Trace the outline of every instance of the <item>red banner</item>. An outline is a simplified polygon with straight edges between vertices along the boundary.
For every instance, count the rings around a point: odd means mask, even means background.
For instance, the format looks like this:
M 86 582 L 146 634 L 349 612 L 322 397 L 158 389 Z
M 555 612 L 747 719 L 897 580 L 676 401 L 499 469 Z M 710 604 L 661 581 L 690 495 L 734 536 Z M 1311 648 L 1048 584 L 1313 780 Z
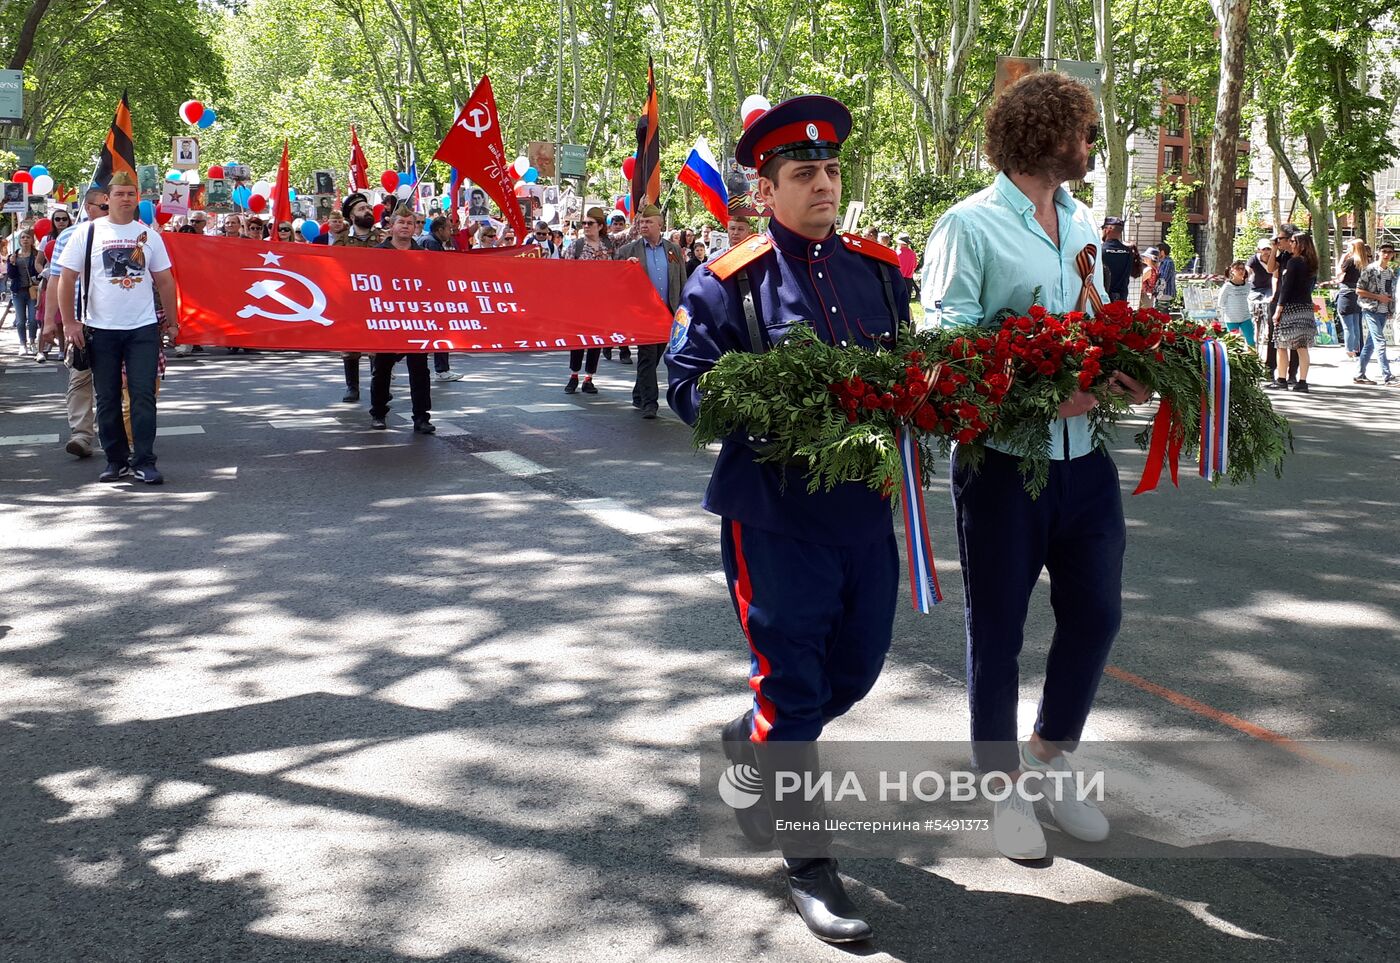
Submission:
M 368 190 L 370 186 L 367 161 L 359 143 L 355 126 L 351 125 L 351 142 L 349 166 L 349 192 Z
M 273 212 L 273 231 L 275 235 L 277 226 L 283 222 L 290 224 L 294 217 L 290 200 L 288 140 L 284 139 L 284 147 L 272 196 Z
M 434 155 L 480 187 L 495 201 L 519 238 L 528 237 L 529 229 L 514 194 L 514 175 L 506 161 L 497 108 L 489 77 L 483 76 Z
M 354 247 L 265 242 L 183 234 L 164 234 L 178 290 L 179 341 L 190 344 L 289 350 L 396 352 L 486 352 L 545 351 L 666 342 L 672 318 L 639 263 L 553 260 L 515 256 L 486 257 Z

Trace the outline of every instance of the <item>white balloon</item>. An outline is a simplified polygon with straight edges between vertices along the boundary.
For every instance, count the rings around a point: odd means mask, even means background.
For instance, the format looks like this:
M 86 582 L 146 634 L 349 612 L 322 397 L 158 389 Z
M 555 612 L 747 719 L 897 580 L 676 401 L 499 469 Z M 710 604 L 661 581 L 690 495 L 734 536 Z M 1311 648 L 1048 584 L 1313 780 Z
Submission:
M 266 198 L 270 197 L 272 186 L 270 183 L 264 180 L 259 180 L 251 188 L 251 194 L 262 196 Z
M 303 218 L 297 218 L 292 221 L 292 226 L 295 231 L 299 232 L 304 222 Z
M 741 118 L 746 118 L 753 110 L 767 110 L 771 109 L 771 104 L 767 98 L 759 94 L 754 94 L 745 98 L 742 104 L 740 112 Z
M 31 186 L 31 194 L 38 196 L 44 196 L 49 194 L 54 188 L 54 182 L 51 176 L 43 174 L 33 178 Z
M 529 168 L 529 163 L 528 158 L 522 155 L 515 160 L 512 167 L 517 176 L 522 176 Z
M 405 184 L 399 186 L 394 195 L 401 199 L 406 199 L 412 196 L 414 188 L 414 185 L 410 184 Z
M 540 214 L 540 219 L 548 223 L 554 223 L 556 219 L 556 206 L 547 204 L 542 207 Z
M 183 173 L 182 178 L 185 184 L 193 185 L 197 185 L 201 183 L 201 179 L 197 170 L 188 170 Z

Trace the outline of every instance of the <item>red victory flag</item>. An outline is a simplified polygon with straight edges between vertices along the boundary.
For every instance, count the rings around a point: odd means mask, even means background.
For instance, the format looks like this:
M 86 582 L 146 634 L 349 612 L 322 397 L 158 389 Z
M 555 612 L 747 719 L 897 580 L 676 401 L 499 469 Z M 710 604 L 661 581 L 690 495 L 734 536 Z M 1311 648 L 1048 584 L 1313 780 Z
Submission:
M 355 127 L 351 126 L 351 142 L 349 166 L 349 188 L 350 192 L 368 190 L 370 186 L 368 175 L 368 164 L 358 139 Z
M 293 213 L 289 195 L 289 167 L 288 144 L 284 138 L 284 149 L 272 195 L 274 227 L 283 222 L 291 223 L 293 219 Z
M 660 190 L 659 126 L 659 113 L 652 61 L 649 56 L 648 67 L 648 91 L 643 113 L 638 119 L 636 129 L 638 147 L 631 185 L 631 206 L 635 218 L 643 203 L 659 204 Z
M 476 255 L 447 258 L 432 252 L 404 252 L 308 244 L 250 245 L 246 240 L 169 234 L 167 243 L 177 290 L 177 305 L 182 337 L 195 344 L 294 350 L 393 352 L 470 352 L 561 351 L 664 342 L 672 325 L 672 313 L 658 296 L 642 265 L 625 261 L 540 260 L 537 248 L 487 249 Z M 579 311 L 579 304 L 604 304 L 606 311 Z
M 529 234 L 523 213 L 514 196 L 514 175 L 506 159 L 496 105 L 489 77 L 484 76 L 460 112 L 449 132 L 433 156 L 454 168 L 464 177 L 483 189 L 497 204 L 518 238 L 523 239 Z
M 94 175 L 93 182 L 104 189 L 108 187 L 113 174 L 119 172 L 126 172 L 134 181 L 137 177 L 131 119 L 126 92 L 124 91 L 105 139 Z

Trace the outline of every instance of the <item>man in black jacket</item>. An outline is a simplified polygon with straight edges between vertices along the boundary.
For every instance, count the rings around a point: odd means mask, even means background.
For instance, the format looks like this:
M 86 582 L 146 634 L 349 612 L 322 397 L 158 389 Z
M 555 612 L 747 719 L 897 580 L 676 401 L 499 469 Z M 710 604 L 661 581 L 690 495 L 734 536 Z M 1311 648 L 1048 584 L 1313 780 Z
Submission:
M 1106 287 L 1110 301 L 1128 301 L 1130 279 L 1141 275 L 1141 258 L 1135 245 L 1127 245 L 1122 241 L 1123 220 L 1115 216 L 1105 217 L 1101 226 L 1103 243 L 1102 256 Z
M 371 426 L 376 429 L 387 429 L 386 417 L 389 411 L 390 383 L 394 366 L 401 357 L 407 359 L 414 432 L 430 435 L 437 430 L 430 422 L 431 388 L 426 355 L 421 353 L 376 353 L 373 358 L 371 384 Z M 401 204 L 393 214 L 390 224 L 390 237 L 378 246 L 382 249 L 400 251 L 423 250 L 413 238 L 416 228 L 414 214 L 411 208 Z

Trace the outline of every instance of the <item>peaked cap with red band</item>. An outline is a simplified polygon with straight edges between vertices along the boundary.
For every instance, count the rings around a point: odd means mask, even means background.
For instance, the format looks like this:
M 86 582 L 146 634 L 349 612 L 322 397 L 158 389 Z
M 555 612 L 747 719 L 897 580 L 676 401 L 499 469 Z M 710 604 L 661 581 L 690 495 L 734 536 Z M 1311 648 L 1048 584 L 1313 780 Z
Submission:
M 848 136 L 852 127 L 852 118 L 847 108 L 837 100 L 826 96 L 810 95 L 787 100 L 762 113 L 745 130 L 735 149 L 735 159 L 741 165 L 757 169 L 776 155 L 804 161 L 838 157 L 842 143 Z

